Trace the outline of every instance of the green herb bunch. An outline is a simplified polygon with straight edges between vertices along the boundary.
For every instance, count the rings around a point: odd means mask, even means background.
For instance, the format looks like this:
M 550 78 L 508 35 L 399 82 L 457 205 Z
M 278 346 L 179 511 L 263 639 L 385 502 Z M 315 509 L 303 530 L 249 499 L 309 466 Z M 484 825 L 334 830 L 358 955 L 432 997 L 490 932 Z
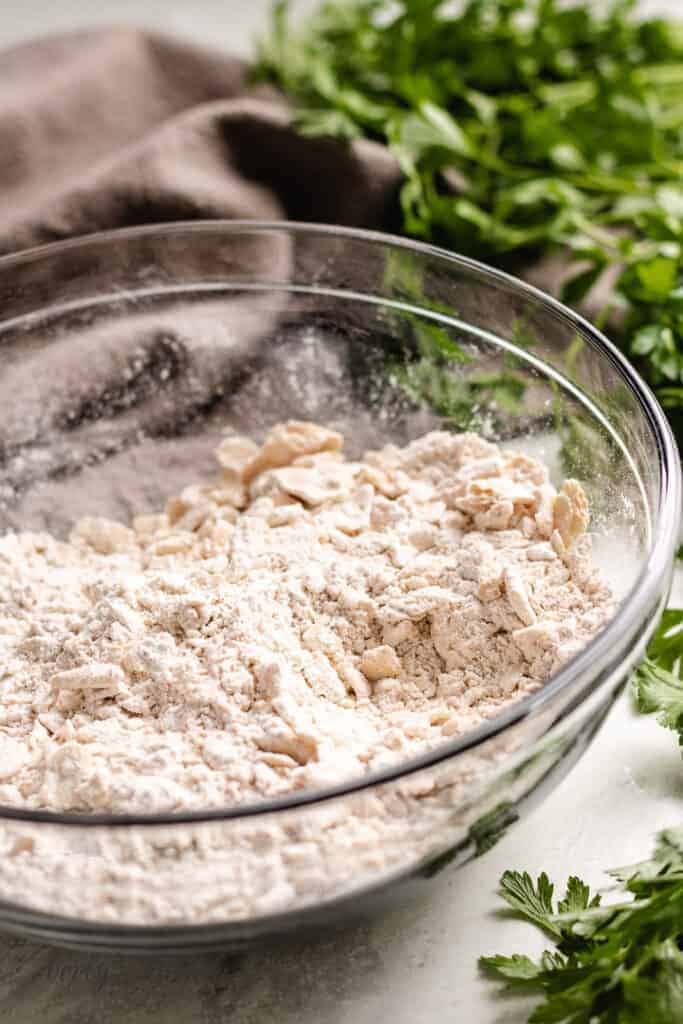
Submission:
M 681 748 L 683 753 L 683 609 L 673 608 L 665 610 L 660 626 L 648 649 L 648 655 L 636 671 L 632 682 L 637 706 L 641 712 L 648 713 L 657 712 L 661 724 L 677 732 Z
M 609 872 L 618 883 L 618 892 L 605 905 L 579 878 L 570 877 L 564 899 L 553 905 L 553 886 L 543 873 L 534 885 L 528 873 L 506 872 L 501 879 L 501 893 L 511 909 L 543 930 L 557 947 L 535 960 L 523 955 L 483 957 L 481 967 L 512 990 L 539 994 L 543 1000 L 529 1018 L 531 1024 L 673 1024 L 683 1020 L 683 829 L 672 829 L 660 834 L 652 859 L 639 864 Z
M 297 125 L 305 134 L 373 138 L 389 146 L 404 174 L 401 201 L 404 231 L 515 270 L 551 253 L 563 252 L 569 268 L 561 294 L 570 304 L 580 304 L 603 276 L 610 283 L 601 313 L 624 352 L 637 363 L 667 409 L 680 439 L 683 435 L 683 28 L 663 19 L 637 20 L 633 0 L 616 0 L 608 7 L 586 0 L 568 6 L 560 0 L 466 0 L 459 4 L 436 0 L 327 0 L 303 27 L 289 21 L 286 2 L 276 4 L 271 37 L 262 44 L 257 74 L 278 83 L 298 104 Z

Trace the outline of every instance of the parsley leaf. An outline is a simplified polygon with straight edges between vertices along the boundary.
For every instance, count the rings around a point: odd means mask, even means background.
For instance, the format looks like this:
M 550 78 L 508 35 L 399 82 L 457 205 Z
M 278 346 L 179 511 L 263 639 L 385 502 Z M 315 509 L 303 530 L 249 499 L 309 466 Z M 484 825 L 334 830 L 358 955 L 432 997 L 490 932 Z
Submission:
M 523 955 L 482 957 L 479 964 L 489 976 L 504 983 L 507 990 L 539 994 L 541 1001 L 529 1018 L 530 1024 L 671 1024 L 683 1020 L 683 829 L 672 829 L 660 835 L 650 860 L 611 872 L 621 891 L 604 904 L 598 895 L 592 897 L 587 886 L 576 877 L 569 880 L 565 897 L 553 908 L 553 886 L 543 874 L 534 885 L 528 873 L 506 872 L 501 883 L 503 896 L 516 913 L 536 925 L 551 937 L 556 947 L 535 960 Z
M 589 887 L 576 876 L 572 876 L 568 879 L 566 893 L 564 899 L 558 902 L 558 912 L 561 914 L 576 912 L 584 910 L 589 907 L 599 905 L 600 897 L 598 896 L 591 897 Z
M 501 894 L 510 907 L 551 934 L 559 936 L 562 932 L 550 922 L 553 915 L 553 907 L 552 900 L 554 888 L 545 874 L 541 874 L 535 884 L 529 874 L 508 871 L 501 877 Z
M 683 609 L 667 609 L 664 613 L 659 627 L 648 649 L 648 655 L 635 672 L 632 685 L 637 709 L 644 713 L 656 712 L 662 725 L 678 732 L 680 744 L 683 752 Z
M 648 655 L 651 660 L 657 663 L 658 667 L 671 672 L 675 671 L 680 680 L 682 667 L 680 663 L 683 656 L 683 609 L 675 609 L 671 608 L 664 611 L 659 627 L 648 648 Z
M 644 713 L 658 712 L 658 721 L 664 726 L 679 732 L 679 741 L 683 748 L 683 682 L 671 672 L 661 668 L 647 658 L 636 671 L 634 685 L 638 709 Z

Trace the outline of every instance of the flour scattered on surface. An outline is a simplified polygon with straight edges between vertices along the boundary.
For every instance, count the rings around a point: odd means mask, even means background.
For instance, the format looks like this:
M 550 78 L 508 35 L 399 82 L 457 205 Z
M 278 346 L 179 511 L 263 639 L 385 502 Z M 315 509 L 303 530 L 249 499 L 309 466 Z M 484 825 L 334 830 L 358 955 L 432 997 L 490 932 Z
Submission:
M 260 447 L 245 438 L 227 437 L 217 452 L 220 473 L 215 481 L 188 487 L 159 515 L 137 517 L 130 526 L 93 517 L 78 522 L 67 544 L 37 533 L 9 533 L 0 539 L 0 804 L 85 812 L 152 812 L 223 807 L 348 779 L 398 761 L 466 732 L 536 689 L 602 627 L 614 611 L 611 593 L 591 568 L 587 502 L 579 483 L 567 480 L 558 494 L 540 463 L 467 434 L 430 433 L 401 449 L 390 446 L 354 462 L 343 459 L 341 435 L 316 424 L 291 422 L 275 427 Z

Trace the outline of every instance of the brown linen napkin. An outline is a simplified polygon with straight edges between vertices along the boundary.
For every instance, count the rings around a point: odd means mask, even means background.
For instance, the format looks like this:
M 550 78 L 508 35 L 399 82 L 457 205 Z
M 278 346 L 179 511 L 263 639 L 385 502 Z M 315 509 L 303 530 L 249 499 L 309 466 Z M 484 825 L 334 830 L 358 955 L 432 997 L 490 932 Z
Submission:
M 365 226 L 388 226 L 401 176 L 394 161 L 383 147 L 361 140 L 349 148 L 330 140 L 300 138 L 290 127 L 285 102 L 273 89 L 249 86 L 243 61 L 157 34 L 128 29 L 110 29 L 30 42 L 0 55 L 0 253 L 62 238 L 127 225 L 199 218 L 286 218 Z

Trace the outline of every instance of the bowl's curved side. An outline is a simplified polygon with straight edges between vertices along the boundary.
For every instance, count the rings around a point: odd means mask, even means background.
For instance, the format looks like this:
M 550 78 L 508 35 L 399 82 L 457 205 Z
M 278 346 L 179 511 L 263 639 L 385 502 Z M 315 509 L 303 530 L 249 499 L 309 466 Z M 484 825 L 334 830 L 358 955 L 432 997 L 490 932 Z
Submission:
M 437 413 L 395 395 L 385 403 L 387 367 L 424 356 L 413 338 L 422 319 L 465 348 L 468 360 L 447 364 L 459 382 L 477 365 L 511 367 L 531 385 L 511 433 L 552 439 L 558 421 L 557 388 L 567 381 L 565 413 L 600 429 L 587 434 L 604 456 L 595 474 L 607 497 L 605 523 L 630 527 L 635 563 L 621 608 L 609 626 L 544 687 L 471 733 L 397 765 L 322 791 L 297 793 L 270 803 L 207 813 L 94 818 L 0 809 L 0 925 L 47 940 L 88 947 L 144 950 L 234 946 L 365 910 L 409 883 L 418 891 L 438 868 L 482 851 L 536 799 L 552 787 L 580 755 L 644 648 L 668 593 L 680 498 L 680 466 L 665 418 L 640 379 L 600 334 L 558 304 L 505 275 L 441 251 L 368 233 L 307 226 L 213 223 L 119 232 L 0 260 L 1 340 L 9 356 L 1 384 L 15 403 L 0 413 L 1 483 L 16 484 L 17 503 L 3 511 L 8 526 L 32 513 L 68 527 L 74 506 L 61 503 L 65 493 L 93 503 L 92 513 L 112 514 L 107 502 L 121 490 L 114 477 L 121 460 L 147 458 L 161 485 L 171 471 L 192 478 L 226 423 L 258 432 L 295 408 L 303 418 L 328 417 L 381 441 L 402 430 L 408 438 L 444 421 Z M 154 386 L 138 379 L 129 404 L 112 376 L 118 359 L 141 340 L 153 356 Z M 420 294 L 405 292 L 405 269 L 418 273 Z M 58 371 L 38 382 L 35 373 L 46 361 Z M 29 424 L 21 419 L 25 393 L 33 404 Z M 113 401 L 91 401 L 92 382 Z M 103 448 L 84 469 L 92 440 Z M 43 295 L 49 316 L 31 307 Z M 71 395 L 79 416 L 69 418 Z M 68 389 L 61 384 L 68 363 Z

